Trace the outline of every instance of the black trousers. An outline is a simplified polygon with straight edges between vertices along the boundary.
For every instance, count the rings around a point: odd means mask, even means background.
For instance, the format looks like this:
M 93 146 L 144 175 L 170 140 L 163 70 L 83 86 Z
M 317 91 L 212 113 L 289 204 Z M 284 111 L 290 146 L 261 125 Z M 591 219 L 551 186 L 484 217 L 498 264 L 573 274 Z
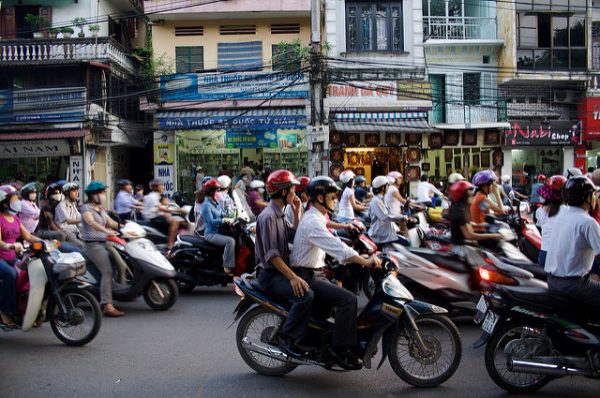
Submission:
M 548 275 L 548 287 L 551 292 L 569 297 L 569 298 L 583 303 L 590 307 L 594 307 L 600 310 L 600 282 L 591 279 L 590 275 L 579 278 L 558 278 Z

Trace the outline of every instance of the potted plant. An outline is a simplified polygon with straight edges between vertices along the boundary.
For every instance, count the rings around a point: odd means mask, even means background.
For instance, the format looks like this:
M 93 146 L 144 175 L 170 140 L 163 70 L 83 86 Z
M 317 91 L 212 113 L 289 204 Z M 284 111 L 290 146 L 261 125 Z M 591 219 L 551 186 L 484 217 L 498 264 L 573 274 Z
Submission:
M 61 28 L 60 29 L 60 33 L 62 33 L 62 37 L 67 39 L 71 38 L 72 34 L 74 33 L 74 29 L 70 27 L 63 27 Z
M 58 34 L 59 32 L 60 34 L 60 29 L 56 28 L 51 28 L 53 29 L 49 29 L 48 32 L 49 38 L 54 39 L 56 39 Z
M 100 25 L 96 24 L 92 24 L 94 25 L 90 25 L 88 28 L 90 32 L 92 37 L 98 37 L 99 32 L 100 28 Z
M 72 20 L 72 24 L 79 28 L 80 30 L 78 34 L 78 37 L 82 38 L 86 36 L 85 35 L 83 28 L 86 24 L 86 19 L 81 17 L 77 17 Z
M 28 13 L 25 17 L 25 21 L 32 29 L 34 38 L 43 38 L 43 32 L 50 24 L 48 18 L 43 16 L 35 15 Z

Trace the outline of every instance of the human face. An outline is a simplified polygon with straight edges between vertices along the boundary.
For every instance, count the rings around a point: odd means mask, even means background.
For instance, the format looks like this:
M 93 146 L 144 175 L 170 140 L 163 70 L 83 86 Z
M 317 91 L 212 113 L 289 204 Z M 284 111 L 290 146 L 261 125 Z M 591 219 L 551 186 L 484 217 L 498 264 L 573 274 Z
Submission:
M 129 193 L 131 193 L 133 190 L 133 188 L 131 184 L 128 184 L 124 186 L 124 190 Z
M 68 193 L 68 198 L 72 201 L 77 201 L 77 200 L 79 196 L 79 191 L 77 190 L 73 190 Z
M 337 193 L 333 192 L 332 193 L 328 193 L 325 197 L 325 202 L 326 206 L 330 209 L 335 209 L 336 206 L 338 201 L 337 197 Z
M 33 202 L 34 201 L 35 201 L 37 197 L 37 193 L 35 192 L 31 192 L 30 194 L 29 192 L 28 199 Z
M 401 175 L 400 177 L 396 178 L 395 183 L 395 185 L 399 186 L 398 187 L 402 184 L 403 178 Z
M 291 186 L 291 187 L 285 197 L 285 202 L 288 204 L 292 204 L 296 195 L 295 190 L 295 186 Z

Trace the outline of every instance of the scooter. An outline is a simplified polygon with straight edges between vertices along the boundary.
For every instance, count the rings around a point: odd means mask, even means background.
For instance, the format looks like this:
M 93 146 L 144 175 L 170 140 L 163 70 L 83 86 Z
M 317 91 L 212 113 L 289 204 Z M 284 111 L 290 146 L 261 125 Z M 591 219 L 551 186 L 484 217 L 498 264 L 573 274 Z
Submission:
M 547 288 L 525 288 L 518 286 L 501 286 L 488 279 L 477 307 L 478 311 L 474 320 L 480 324 L 483 332 L 479 340 L 473 344 L 475 349 L 486 345 L 485 354 L 485 363 L 488 374 L 496 384 L 508 392 L 526 394 L 537 391 L 556 378 L 567 376 L 580 376 L 600 380 L 600 317 L 596 311 L 586 307 L 584 303 L 576 302 L 552 293 Z
M 364 367 L 370 369 L 381 339 L 382 357 L 378 369 L 388 357 L 393 370 L 404 381 L 417 387 L 435 387 L 445 382 L 454 374 L 461 360 L 462 346 L 458 329 L 445 315 L 447 311 L 443 308 L 413 299 L 412 295 L 401 283 L 395 275 L 398 264 L 391 258 L 382 254 L 383 270 L 376 279 L 377 289 L 375 294 L 358 317 L 357 328 L 358 339 L 357 354 L 362 358 Z M 262 290 L 256 279 L 244 277 L 235 279 L 236 292 L 242 298 L 235 310 L 235 321 L 239 320 L 236 335 L 236 343 L 240 355 L 247 365 L 260 374 L 271 376 L 280 376 L 290 372 L 300 365 L 316 365 L 328 370 L 341 370 L 339 365 L 330 359 L 328 353 L 334 326 L 329 319 L 330 309 L 311 318 L 303 344 L 310 352 L 300 357 L 289 357 L 279 346 L 280 329 L 288 313 L 289 303 L 274 298 Z
M 19 266 L 19 272 L 17 282 L 17 300 L 19 315 L 17 322 L 18 328 L 12 328 L 0 323 L 0 328 L 6 331 L 19 329 L 26 333 L 43 322 L 50 322 L 51 328 L 56 337 L 68 346 L 82 346 L 92 341 L 98 333 L 102 322 L 101 309 L 96 299 L 87 289 L 91 286 L 79 278 L 85 271 L 85 259 L 78 253 L 61 253 L 57 250 L 57 245 L 52 242 L 34 242 L 29 248 Z
M 154 310 L 166 310 L 170 308 L 176 303 L 179 294 L 177 285 L 174 280 L 176 272 L 172 265 L 150 240 L 145 239 L 145 230 L 137 223 L 129 221 L 120 230 L 122 238 L 113 236 L 107 238 L 107 244 L 112 246 L 120 258 L 116 258 L 113 251 L 113 264 L 123 264 L 123 267 L 115 267 L 115 280 L 122 280 L 124 284 L 113 282 L 113 299 L 120 301 L 131 301 L 142 295 L 146 303 Z M 92 262 L 88 260 L 88 271 L 81 278 L 92 285 L 91 291 L 99 298 L 100 292 L 101 273 Z M 121 272 L 125 272 L 124 281 Z
M 167 250 L 168 235 L 162 231 L 159 230 L 149 222 L 141 220 L 135 222 L 145 230 L 145 237 L 153 243 L 160 252 L 165 253 Z M 171 216 L 186 222 L 179 228 L 178 235 L 186 235 L 193 234 L 194 228 L 194 223 L 190 219 L 190 212 L 192 209 L 192 205 L 185 204 L 181 207 L 176 203 L 171 202 L 168 209 L 177 210 L 181 209 L 181 215 L 175 215 Z M 117 219 L 118 222 L 122 223 L 123 222 Z

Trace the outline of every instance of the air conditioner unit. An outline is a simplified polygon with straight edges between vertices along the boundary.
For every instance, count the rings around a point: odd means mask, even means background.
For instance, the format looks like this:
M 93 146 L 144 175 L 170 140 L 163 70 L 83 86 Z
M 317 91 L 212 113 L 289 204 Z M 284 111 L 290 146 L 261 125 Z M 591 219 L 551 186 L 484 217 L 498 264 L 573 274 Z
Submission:
M 556 103 L 567 103 L 569 104 L 576 103 L 577 99 L 577 94 L 575 91 L 571 90 L 554 90 L 553 93 L 553 102 Z

